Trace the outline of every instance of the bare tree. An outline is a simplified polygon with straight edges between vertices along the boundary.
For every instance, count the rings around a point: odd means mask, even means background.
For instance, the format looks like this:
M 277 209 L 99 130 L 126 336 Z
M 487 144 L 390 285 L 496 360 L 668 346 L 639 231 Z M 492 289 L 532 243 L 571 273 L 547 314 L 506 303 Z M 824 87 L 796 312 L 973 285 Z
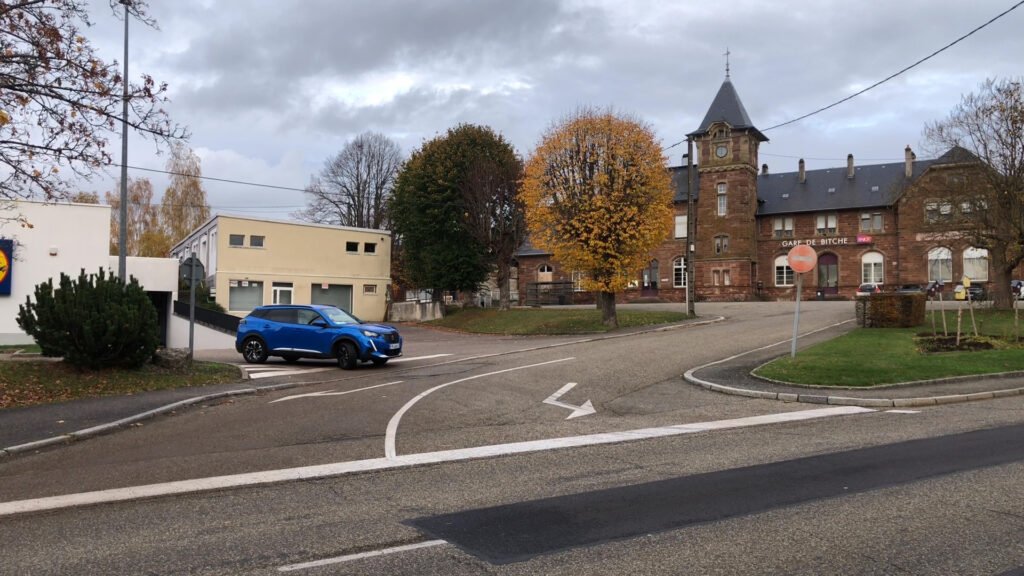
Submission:
M 507 147 L 506 153 L 477 159 L 471 166 L 462 187 L 469 233 L 488 251 L 488 259 L 493 262 L 499 295 L 501 309 L 506 310 L 510 308 L 510 281 L 513 255 L 523 241 L 526 226 L 523 205 L 519 195 L 519 183 L 522 177 L 523 162 Z
M 182 143 L 176 143 L 172 148 L 172 152 L 167 164 L 167 170 L 171 175 L 171 181 L 163 196 L 160 208 L 160 218 L 164 231 L 169 238 L 172 244 L 180 241 L 210 218 L 210 210 L 201 178 L 201 163 L 199 158 L 192 150 Z
M 106 62 L 100 59 L 84 34 L 84 29 L 91 25 L 85 0 L 6 0 L 0 3 L 0 205 L 19 199 L 65 200 L 74 193 L 78 179 L 87 179 L 113 162 L 108 145 L 110 136 L 119 135 L 122 118 L 122 91 L 125 80 L 120 74 L 118 61 Z M 171 123 L 161 106 L 165 99 L 166 85 L 156 83 L 149 75 L 140 75 L 140 81 L 128 85 L 129 116 L 126 122 L 135 132 L 158 141 L 171 141 L 186 137 L 184 129 Z M 147 14 L 145 0 L 127 0 L 130 16 L 148 24 L 155 24 Z M 119 15 L 123 7 L 112 0 L 111 7 Z
M 996 307 L 1007 308 L 1011 305 L 1010 280 L 1014 269 L 1024 261 L 1024 79 L 998 80 L 989 79 L 980 85 L 978 92 L 966 95 L 945 120 L 927 124 L 923 133 L 928 146 L 933 149 L 954 148 L 957 157 L 952 160 L 966 168 L 947 178 L 946 185 L 937 190 L 929 190 L 929 194 L 942 200 L 957 216 L 945 226 L 956 226 L 962 238 L 974 246 L 988 251 L 994 276 L 992 288 Z
M 358 136 L 350 142 L 335 156 L 327 160 L 324 167 L 307 188 L 307 208 L 292 215 L 297 218 L 309 222 L 375 229 L 390 229 L 391 225 L 388 210 L 388 200 L 391 195 L 397 174 L 402 164 L 401 150 L 396 143 L 382 134 L 367 132 Z

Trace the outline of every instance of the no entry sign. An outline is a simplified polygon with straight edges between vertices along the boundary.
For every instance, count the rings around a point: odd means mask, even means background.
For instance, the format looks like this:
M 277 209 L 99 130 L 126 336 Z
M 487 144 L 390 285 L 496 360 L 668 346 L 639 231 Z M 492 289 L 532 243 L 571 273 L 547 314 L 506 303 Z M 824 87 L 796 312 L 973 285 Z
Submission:
M 797 273 L 803 273 L 811 271 L 816 266 L 817 258 L 816 251 L 810 245 L 802 244 L 793 247 L 788 253 L 787 257 L 790 268 Z

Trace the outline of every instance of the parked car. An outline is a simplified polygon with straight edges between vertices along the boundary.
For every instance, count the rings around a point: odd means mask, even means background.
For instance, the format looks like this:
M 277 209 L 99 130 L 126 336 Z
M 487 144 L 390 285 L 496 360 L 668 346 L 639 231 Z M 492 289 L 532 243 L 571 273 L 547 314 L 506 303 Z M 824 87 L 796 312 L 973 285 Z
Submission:
M 1020 280 L 1011 280 L 1010 292 L 1012 297 L 1020 300 L 1024 300 L 1024 281 Z
M 954 300 L 966 300 L 967 294 L 969 292 L 971 301 L 981 301 L 986 300 L 987 296 L 985 292 L 984 287 L 979 284 L 971 284 L 966 291 L 961 283 L 957 283 L 954 288 Z
M 289 362 L 295 362 L 302 358 L 335 358 L 342 369 L 352 369 L 360 362 L 371 362 L 378 367 L 386 364 L 389 359 L 401 356 L 403 340 L 397 329 L 385 325 L 365 323 L 354 316 L 334 306 L 310 305 L 268 305 L 258 307 L 240 321 L 236 339 L 236 349 L 248 363 L 263 363 L 270 356 L 278 356 Z
M 897 293 L 906 294 L 911 294 L 926 293 L 927 291 L 926 287 L 919 284 L 904 284 L 897 289 Z
M 868 296 L 872 294 L 879 293 L 881 292 L 882 285 L 877 283 L 864 283 L 860 285 L 855 293 L 855 295 L 859 297 L 864 296 Z

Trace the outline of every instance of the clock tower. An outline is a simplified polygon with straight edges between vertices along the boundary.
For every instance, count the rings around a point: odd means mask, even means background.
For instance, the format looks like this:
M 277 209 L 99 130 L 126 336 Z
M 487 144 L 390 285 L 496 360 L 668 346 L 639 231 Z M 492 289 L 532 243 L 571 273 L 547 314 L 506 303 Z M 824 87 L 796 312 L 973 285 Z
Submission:
M 758 150 L 760 143 L 768 140 L 752 123 L 727 73 L 725 79 L 698 129 L 687 135 L 693 140 L 698 157 L 699 201 L 696 206 L 695 261 L 695 286 L 700 289 L 699 297 L 710 301 L 753 299 L 757 284 L 757 196 Z

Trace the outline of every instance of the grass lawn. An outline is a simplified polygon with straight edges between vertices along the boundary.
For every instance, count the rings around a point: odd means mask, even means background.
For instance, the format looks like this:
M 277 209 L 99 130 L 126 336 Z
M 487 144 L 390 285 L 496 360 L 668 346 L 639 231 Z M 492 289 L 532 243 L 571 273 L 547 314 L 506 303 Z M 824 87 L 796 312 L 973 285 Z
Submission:
M 601 323 L 600 311 L 593 309 L 556 309 L 550 308 L 501 310 L 493 309 L 467 308 L 450 313 L 445 317 L 424 324 L 449 328 L 474 333 L 517 335 L 552 335 L 602 333 L 610 330 Z M 688 314 L 678 312 L 625 310 L 618 310 L 617 315 L 620 328 L 671 323 L 688 319 Z
M 926 313 L 926 324 L 917 328 L 897 329 L 859 329 L 829 341 L 798 352 L 795 359 L 785 356 L 757 369 L 757 375 L 777 380 L 803 384 L 843 386 L 866 386 L 945 377 L 1024 370 L 1024 347 L 1005 337 L 1013 334 L 1014 321 L 1013 312 L 986 310 L 975 310 L 975 317 L 983 341 L 993 344 L 993 349 L 988 350 L 923 353 L 915 339 L 919 335 L 931 336 L 931 312 Z M 956 311 L 946 311 L 949 334 L 956 334 Z M 964 310 L 962 334 L 972 333 L 969 314 Z M 942 334 L 941 316 L 936 314 L 937 333 Z
M 144 391 L 233 382 L 240 380 L 238 369 L 234 366 L 205 362 L 195 362 L 190 372 L 184 372 L 148 365 L 138 370 L 111 369 L 96 371 L 80 371 L 62 362 L 23 360 L 0 361 L 0 409 L 5 408 L 49 403 L 87 397 L 130 394 Z

